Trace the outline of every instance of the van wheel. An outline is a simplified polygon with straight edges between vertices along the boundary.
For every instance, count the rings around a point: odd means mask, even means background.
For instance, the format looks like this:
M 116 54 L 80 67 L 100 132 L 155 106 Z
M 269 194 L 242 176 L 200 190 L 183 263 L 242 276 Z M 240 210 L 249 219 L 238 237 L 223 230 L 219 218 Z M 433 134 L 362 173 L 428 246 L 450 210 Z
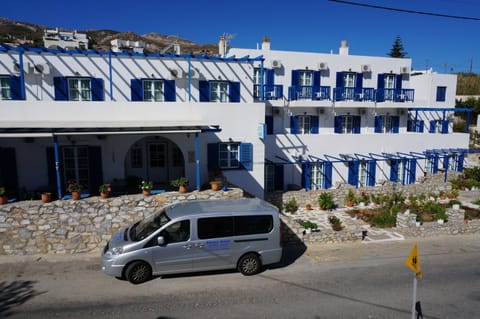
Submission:
M 241 257 L 238 263 L 238 269 L 243 275 L 248 276 L 256 274 L 260 271 L 262 267 L 260 258 L 255 254 L 251 253 L 252 254 L 248 254 Z
M 138 284 L 143 283 L 147 281 L 151 278 L 152 274 L 152 270 L 150 266 L 146 263 L 144 262 L 138 261 L 130 264 L 127 268 L 125 273 L 125 277 L 133 284 Z

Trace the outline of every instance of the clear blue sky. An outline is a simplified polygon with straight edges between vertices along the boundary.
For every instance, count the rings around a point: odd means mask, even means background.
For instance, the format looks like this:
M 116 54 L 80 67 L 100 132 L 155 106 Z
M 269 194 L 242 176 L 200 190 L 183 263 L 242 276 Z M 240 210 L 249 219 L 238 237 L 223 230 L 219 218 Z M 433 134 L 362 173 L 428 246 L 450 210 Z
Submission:
M 301 0 L 282 2 L 277 0 L 255 1 L 248 0 L 238 1 L 213 0 L 205 1 L 158 1 L 93 0 L 71 1 L 47 0 L 21 0 L 21 5 L 15 1 L 3 1 L 0 7 L 0 17 L 38 24 L 53 28 L 57 27 L 75 30 L 98 29 L 109 29 L 119 31 L 131 31 L 141 35 L 152 32 L 168 35 L 176 35 L 200 44 L 217 43 L 220 35 L 227 33 L 235 36 L 230 42 L 231 46 L 241 48 L 255 48 L 264 35 L 271 37 L 271 49 L 328 53 L 333 50 L 337 54 L 341 39 L 348 40 L 351 55 L 386 56 L 398 34 L 401 38 L 408 57 L 413 59 L 413 67 L 418 70 L 430 67 L 439 72 L 456 72 L 469 71 L 472 62 L 474 72 L 480 73 L 480 21 L 430 16 L 368 8 L 324 0 Z M 476 18 L 480 18 L 480 0 L 349 0 L 353 2 L 417 11 Z

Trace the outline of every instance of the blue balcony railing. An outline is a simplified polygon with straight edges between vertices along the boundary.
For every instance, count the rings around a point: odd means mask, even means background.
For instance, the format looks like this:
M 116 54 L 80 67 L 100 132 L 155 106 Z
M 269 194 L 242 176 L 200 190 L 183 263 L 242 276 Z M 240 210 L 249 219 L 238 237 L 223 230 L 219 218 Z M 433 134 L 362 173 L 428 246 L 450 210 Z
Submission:
M 289 99 L 292 100 L 330 100 L 331 96 L 330 95 L 331 88 L 328 86 L 290 86 L 289 89 Z
M 334 88 L 334 100 L 337 101 L 375 101 L 375 89 L 371 88 L 355 88 L 343 87 Z
M 263 99 L 266 100 L 273 100 L 282 99 L 283 97 L 283 85 L 263 85 Z M 261 85 L 254 85 L 254 96 L 256 99 L 260 99 L 260 91 Z
M 389 101 L 396 102 L 410 102 L 414 101 L 414 89 L 377 89 L 376 92 L 376 101 L 379 102 Z

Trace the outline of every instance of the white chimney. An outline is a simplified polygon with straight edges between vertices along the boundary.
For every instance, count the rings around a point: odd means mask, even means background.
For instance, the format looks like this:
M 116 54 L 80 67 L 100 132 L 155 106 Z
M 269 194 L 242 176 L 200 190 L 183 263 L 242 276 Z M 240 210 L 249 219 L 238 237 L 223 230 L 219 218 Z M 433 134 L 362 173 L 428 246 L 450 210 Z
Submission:
M 346 40 L 342 40 L 341 43 L 341 45 L 339 49 L 339 55 L 349 55 L 349 49 L 348 44 Z
M 265 51 L 269 51 L 270 49 L 270 41 L 269 37 L 265 36 L 264 38 L 263 36 L 262 43 L 262 50 Z
M 222 35 L 220 38 L 218 46 L 219 46 L 219 54 L 221 57 L 225 57 L 226 53 L 226 43 L 225 36 Z

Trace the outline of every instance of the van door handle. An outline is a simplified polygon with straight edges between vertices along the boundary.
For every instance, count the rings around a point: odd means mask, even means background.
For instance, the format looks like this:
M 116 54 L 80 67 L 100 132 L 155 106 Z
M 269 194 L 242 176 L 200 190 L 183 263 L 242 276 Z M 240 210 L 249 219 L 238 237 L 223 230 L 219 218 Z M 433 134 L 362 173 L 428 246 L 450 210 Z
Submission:
M 183 246 L 184 248 L 188 250 L 192 248 L 192 245 L 191 244 L 187 244 Z

